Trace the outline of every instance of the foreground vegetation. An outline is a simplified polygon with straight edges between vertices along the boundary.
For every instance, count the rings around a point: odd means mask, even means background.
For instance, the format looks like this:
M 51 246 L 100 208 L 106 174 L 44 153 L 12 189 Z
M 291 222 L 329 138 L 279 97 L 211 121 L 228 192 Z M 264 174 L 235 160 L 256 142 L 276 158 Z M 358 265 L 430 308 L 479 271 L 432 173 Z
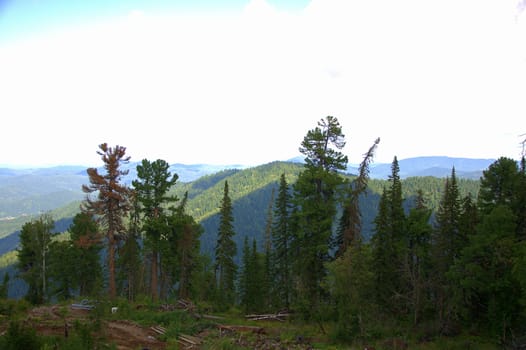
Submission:
M 99 300 L 92 311 L 78 311 L 71 306 L 79 300 L 70 300 L 51 305 L 35 307 L 24 301 L 4 300 L 0 301 L 1 318 L 0 323 L 0 348 L 7 350 L 16 349 L 32 350 L 37 349 L 151 349 L 186 349 L 190 345 L 182 340 L 188 338 L 199 343 L 199 349 L 362 349 L 366 347 L 377 349 L 399 349 L 403 348 L 427 350 L 442 349 L 473 349 L 490 350 L 500 348 L 489 339 L 473 334 L 463 334 L 456 337 L 436 337 L 425 339 L 416 331 L 407 333 L 379 328 L 376 335 L 371 335 L 370 339 L 362 339 L 353 345 L 335 341 L 331 335 L 338 326 L 327 322 L 325 334 L 321 333 L 317 326 L 303 321 L 292 315 L 284 321 L 247 321 L 245 314 L 235 307 L 225 312 L 210 314 L 209 305 L 201 305 L 191 309 L 180 308 L 175 300 L 174 304 L 164 303 L 152 303 L 150 298 L 146 297 L 132 303 L 120 298 L 111 302 Z M 111 307 L 117 307 L 117 313 L 111 313 Z

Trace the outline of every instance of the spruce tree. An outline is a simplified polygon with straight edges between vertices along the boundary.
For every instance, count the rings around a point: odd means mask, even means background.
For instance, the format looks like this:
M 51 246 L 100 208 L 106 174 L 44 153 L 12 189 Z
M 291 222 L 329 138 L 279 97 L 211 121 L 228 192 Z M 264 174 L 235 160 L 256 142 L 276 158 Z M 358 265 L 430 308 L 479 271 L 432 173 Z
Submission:
M 407 285 L 403 280 L 404 258 L 407 247 L 406 217 L 403 206 L 402 187 L 401 181 L 399 175 L 399 164 L 395 156 L 391 166 L 391 174 L 388 179 L 388 188 L 384 189 L 380 200 L 378 213 L 375 219 L 375 234 L 372 239 L 374 260 L 373 267 L 375 274 L 377 300 L 380 306 L 393 313 L 398 313 L 404 311 L 401 301 L 399 297 L 407 295 Z
M 284 308 L 289 309 L 290 305 L 292 290 L 292 278 L 291 274 L 292 262 L 293 257 L 291 244 L 293 239 L 290 225 L 291 205 L 291 196 L 289 187 L 284 173 L 280 177 L 279 187 L 274 210 L 274 219 L 272 227 L 272 239 L 274 248 L 273 252 L 274 282 L 275 287 L 273 289 L 277 291 L 278 297 L 277 305 Z
M 454 311 L 452 300 L 453 290 L 454 286 L 448 278 L 447 275 L 455 260 L 459 258 L 461 250 L 465 244 L 465 238 L 461 236 L 460 226 L 461 208 L 461 204 L 455 170 L 453 167 L 451 174 L 446 180 L 444 191 L 436 215 L 436 222 L 433 234 L 432 261 L 434 269 L 432 287 L 438 319 L 443 329 L 450 329 L 457 316 Z
M 413 315 L 413 323 L 415 326 L 421 321 L 425 307 L 427 302 L 426 298 L 429 281 L 430 251 L 432 227 L 430 223 L 430 219 L 432 212 L 425 204 L 423 192 L 419 190 L 415 201 L 415 205 L 410 211 L 407 220 L 407 247 L 404 262 L 404 279 L 408 285 L 407 308 Z
M 235 291 L 236 265 L 234 261 L 234 257 L 237 249 L 233 238 L 235 234 L 233 223 L 234 220 L 232 203 L 229 194 L 229 190 L 228 181 L 225 181 L 224 188 L 223 197 L 221 202 L 219 215 L 220 219 L 217 238 L 217 242 L 215 250 L 215 268 L 217 288 L 219 295 L 219 302 L 225 307 L 233 305 L 235 298 Z

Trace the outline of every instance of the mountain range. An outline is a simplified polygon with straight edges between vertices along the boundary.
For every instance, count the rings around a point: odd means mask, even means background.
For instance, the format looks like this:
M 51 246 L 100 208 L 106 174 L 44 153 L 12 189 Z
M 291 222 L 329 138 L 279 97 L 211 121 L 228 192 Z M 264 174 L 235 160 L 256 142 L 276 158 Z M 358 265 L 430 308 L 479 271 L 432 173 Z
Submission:
M 47 168 L 23 169 L 0 168 L 0 221 L 24 215 L 32 215 L 52 210 L 71 202 L 83 199 L 82 185 L 90 183 L 84 166 L 58 166 Z M 478 179 L 489 165 L 495 161 L 494 159 L 482 159 L 435 157 L 421 157 L 399 160 L 401 179 L 416 176 L 426 176 L 443 177 L 450 176 L 452 168 L 455 167 L 457 177 L 461 178 Z M 170 166 L 170 171 L 179 175 L 179 182 L 185 183 L 194 181 L 206 175 L 216 173 L 226 169 L 247 169 L 247 166 L 237 164 L 233 165 L 185 164 L 175 163 Z M 391 164 L 379 163 L 372 163 L 370 170 L 370 176 L 374 179 L 386 179 L 391 172 Z M 130 184 L 132 180 L 136 178 L 136 167 L 139 162 L 130 162 L 124 166 L 129 172 L 124 182 Z M 359 165 L 350 165 L 346 171 L 351 174 L 357 174 Z M 303 158 L 297 157 L 288 161 L 296 163 L 303 163 Z
M 224 181 L 228 180 L 233 205 L 235 241 L 240 248 L 245 238 L 256 239 L 258 247 L 262 247 L 265 237 L 269 211 L 276 195 L 281 174 L 285 174 L 288 184 L 294 184 L 304 165 L 293 161 L 283 162 L 278 161 L 254 167 L 193 165 L 175 164 L 169 169 L 179 175 L 180 180 L 170 192 L 180 198 L 188 192 L 187 212 L 201 224 L 204 230 L 201 239 L 201 251 L 213 256 L 219 219 L 218 212 L 223 193 Z M 69 227 L 75 214 L 79 212 L 81 200 L 85 197 L 80 187 L 89 181 L 84 167 L 67 166 L 42 169 L 0 169 L 0 206 L 2 213 L 0 220 L 0 267 L 9 265 L 14 259 L 13 250 L 17 248 L 19 232 L 24 223 L 44 212 L 51 214 L 55 221 L 55 232 L 63 232 Z M 480 174 L 491 164 L 489 160 L 475 160 L 452 158 L 421 157 L 399 161 L 400 174 L 404 173 L 403 186 L 406 208 L 410 207 L 417 190 L 423 190 L 428 200 L 428 207 L 436 210 L 446 179 L 435 175 L 439 173 L 449 176 L 454 165 L 459 178 L 459 188 L 461 195 L 478 194 L 479 180 L 473 178 L 473 174 Z M 378 164 L 370 169 L 375 178 L 370 179 L 368 192 L 360 198 L 360 206 L 362 213 L 364 239 L 368 239 L 373 233 L 373 224 L 382 190 L 387 184 L 385 178 L 390 172 L 391 164 Z M 129 163 L 130 172 L 124 182 L 131 182 L 134 175 L 133 169 L 137 164 Z M 356 168 L 349 167 L 349 176 L 356 172 Z M 238 260 L 241 249 L 238 247 Z M 462 177 L 464 173 L 472 176 Z M 6 206 L 3 201 L 11 203 Z

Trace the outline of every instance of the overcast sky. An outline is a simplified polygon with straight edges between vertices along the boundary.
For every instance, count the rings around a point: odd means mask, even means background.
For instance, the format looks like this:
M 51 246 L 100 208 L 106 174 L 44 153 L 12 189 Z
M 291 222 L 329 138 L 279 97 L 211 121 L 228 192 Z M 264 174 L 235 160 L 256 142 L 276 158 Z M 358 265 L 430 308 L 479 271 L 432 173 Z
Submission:
M 477 158 L 520 157 L 520 143 L 526 130 L 526 12 L 520 0 L 337 0 L 271 1 L 267 0 L 233 1 L 107 1 L 10 0 L 0 2 L 0 165 L 45 166 L 62 164 L 99 165 L 98 144 L 124 145 L 133 161 L 163 159 L 169 162 L 255 165 L 296 156 L 303 137 L 323 118 L 331 114 L 339 119 L 348 143 L 344 150 L 352 163 L 358 163 L 376 137 L 381 138 L 375 162 L 384 162 L 411 157 L 434 155 Z

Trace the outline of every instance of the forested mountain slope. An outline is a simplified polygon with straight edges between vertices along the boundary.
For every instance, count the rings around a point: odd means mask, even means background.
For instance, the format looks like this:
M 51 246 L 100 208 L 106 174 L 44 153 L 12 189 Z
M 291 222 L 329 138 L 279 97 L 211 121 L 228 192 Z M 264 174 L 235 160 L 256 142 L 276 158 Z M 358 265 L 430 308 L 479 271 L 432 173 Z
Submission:
M 218 221 L 218 212 L 225 179 L 229 182 L 231 198 L 233 202 L 235 235 L 239 255 L 245 235 L 250 238 L 255 237 L 260 248 L 263 241 L 269 208 L 272 203 L 273 191 L 277 190 L 280 174 L 285 174 L 289 184 L 294 183 L 298 175 L 303 169 L 303 165 L 297 163 L 283 162 L 273 162 L 268 164 L 246 169 L 232 169 L 222 170 L 216 173 L 204 176 L 192 182 L 185 183 L 179 182 L 171 192 L 181 199 L 186 191 L 188 194 L 187 212 L 203 225 L 204 232 L 201 238 L 202 252 L 212 255 L 215 247 Z M 433 210 L 437 208 L 445 183 L 445 178 L 425 177 L 412 177 L 403 180 L 403 190 L 407 208 L 411 205 L 412 199 L 418 190 L 422 190 L 429 206 Z M 378 202 L 383 189 L 388 184 L 386 180 L 371 179 L 369 183 L 369 189 L 366 195 L 362 196 L 360 203 L 363 219 L 363 234 L 366 239 L 373 234 L 373 221 L 376 215 Z M 18 242 L 17 234 L 24 222 L 28 221 L 31 217 L 21 217 L 11 220 L 0 221 L 0 237 L 5 237 L 0 240 L 0 255 L 15 248 Z M 67 205 L 50 211 L 57 224 L 57 231 L 65 230 L 72 217 L 79 211 L 80 201 L 74 201 Z M 479 181 L 466 179 L 458 179 L 459 187 L 462 196 L 471 192 L 475 198 L 479 187 Z

